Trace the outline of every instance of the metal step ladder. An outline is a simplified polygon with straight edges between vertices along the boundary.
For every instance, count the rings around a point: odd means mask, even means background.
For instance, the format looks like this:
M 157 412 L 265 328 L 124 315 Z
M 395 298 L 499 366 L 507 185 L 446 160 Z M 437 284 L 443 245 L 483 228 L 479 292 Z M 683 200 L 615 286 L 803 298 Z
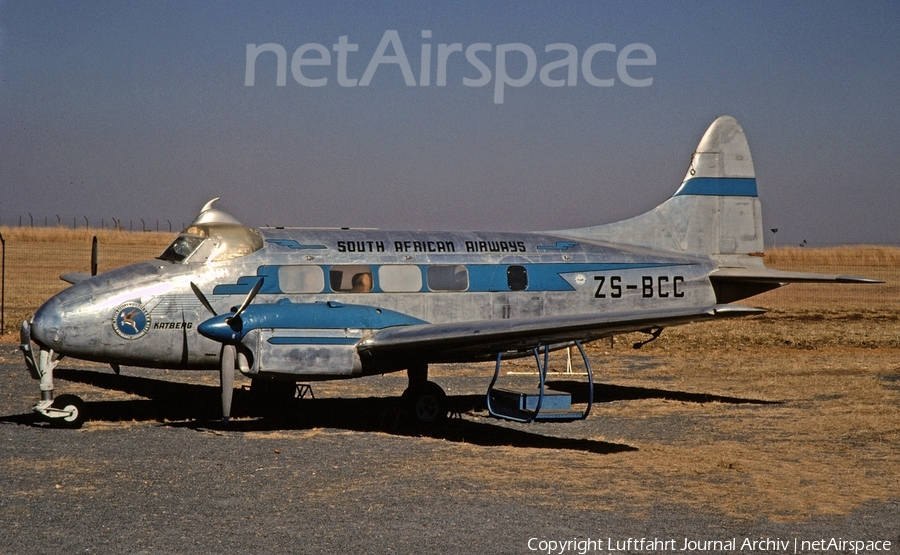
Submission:
M 527 423 L 536 421 L 541 422 L 567 422 L 586 419 L 592 409 L 594 384 L 591 367 L 583 347 L 579 341 L 575 341 L 583 360 L 588 378 L 588 402 L 584 412 L 571 407 L 571 393 L 552 390 L 545 388 L 550 349 L 548 345 L 539 345 L 532 350 L 538 370 L 539 384 L 538 389 L 506 388 L 495 387 L 499 374 L 503 354 L 498 351 L 494 375 L 487 392 L 486 401 L 489 414 L 494 417 L 515 422 Z M 543 362 L 541 359 L 540 352 L 543 347 Z

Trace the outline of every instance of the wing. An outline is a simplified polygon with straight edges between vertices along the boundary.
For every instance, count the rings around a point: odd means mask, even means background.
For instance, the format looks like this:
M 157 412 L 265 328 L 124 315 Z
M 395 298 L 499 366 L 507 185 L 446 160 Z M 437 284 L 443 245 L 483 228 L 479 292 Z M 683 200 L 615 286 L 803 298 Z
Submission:
M 763 314 L 765 310 L 732 305 L 714 305 L 702 309 L 664 310 L 589 314 L 437 324 L 398 326 L 370 331 L 358 344 L 359 356 L 368 358 L 377 364 L 378 360 L 395 359 L 423 362 L 462 362 L 493 359 L 498 352 L 527 352 L 539 345 L 565 344 L 575 341 L 585 342 L 627 332 L 642 331 L 708 320 Z

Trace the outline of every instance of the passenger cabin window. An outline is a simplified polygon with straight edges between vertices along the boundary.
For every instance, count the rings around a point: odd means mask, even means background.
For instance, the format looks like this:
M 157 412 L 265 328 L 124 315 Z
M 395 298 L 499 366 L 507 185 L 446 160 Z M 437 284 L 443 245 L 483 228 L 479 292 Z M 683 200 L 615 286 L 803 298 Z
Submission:
M 319 293 L 324 291 L 325 285 L 324 273 L 321 267 L 317 266 L 281 266 L 278 270 L 278 280 L 280 288 L 284 293 Z
M 528 279 L 526 267 L 516 265 L 507 267 L 507 280 L 509 289 L 513 291 L 521 291 L 527 289 L 528 285 Z
M 427 278 L 428 288 L 433 291 L 464 291 L 468 289 L 469 284 L 468 273 L 466 267 L 462 265 L 432 265 L 427 268 Z
M 414 265 L 385 265 L 378 269 L 379 284 L 382 291 L 387 292 L 419 292 L 422 288 L 422 273 L 419 267 Z
M 329 281 L 332 291 L 343 293 L 367 293 L 371 291 L 373 287 L 373 277 L 371 267 L 363 265 L 341 265 L 331 267 L 329 274 Z

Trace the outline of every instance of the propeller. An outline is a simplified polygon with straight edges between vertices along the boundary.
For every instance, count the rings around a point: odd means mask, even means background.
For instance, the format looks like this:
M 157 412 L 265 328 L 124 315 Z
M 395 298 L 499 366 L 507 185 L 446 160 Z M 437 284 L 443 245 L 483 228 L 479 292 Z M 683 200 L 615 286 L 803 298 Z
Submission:
M 234 383 L 235 369 L 236 346 L 223 344 L 221 357 L 220 378 L 223 423 L 228 425 L 232 401 Z
M 231 326 L 232 321 L 238 320 L 239 322 L 240 315 L 249 305 L 255 297 L 261 288 L 263 282 L 260 278 L 248 294 L 244 301 L 231 317 L 226 318 L 225 322 Z
M 220 366 L 220 381 L 223 423 L 227 424 L 229 420 L 233 394 L 235 368 L 236 354 L 237 350 L 235 345 L 225 341 L 216 335 L 211 338 L 221 342 L 222 346 Z M 240 306 L 235 310 L 233 314 L 225 318 L 225 323 L 236 333 L 240 332 L 242 324 L 240 316 L 251 303 L 261 288 L 263 282 L 261 278 L 252 288 Z M 208 300 L 200 289 L 195 283 L 191 282 L 190 287 L 201 303 L 214 317 L 218 315 Z M 202 332 L 202 328 L 197 329 Z
M 201 303 L 213 316 L 217 316 L 217 314 L 210 304 L 208 300 L 198 286 L 194 283 L 190 281 L 190 286 L 195 295 L 197 296 Z

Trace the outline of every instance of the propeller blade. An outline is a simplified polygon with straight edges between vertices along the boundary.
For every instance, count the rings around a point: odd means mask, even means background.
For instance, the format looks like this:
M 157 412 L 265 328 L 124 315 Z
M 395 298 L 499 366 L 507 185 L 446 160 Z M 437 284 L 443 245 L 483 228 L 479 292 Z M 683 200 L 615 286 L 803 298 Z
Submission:
M 201 303 L 207 310 L 213 314 L 213 316 L 217 316 L 217 314 L 207 299 L 198 286 L 194 283 L 190 281 L 190 287 Z
M 223 345 L 221 360 L 220 379 L 221 388 L 222 406 L 223 423 L 227 424 L 229 420 L 232 401 L 234 383 L 236 348 L 231 345 Z
M 263 282 L 260 278 L 248 294 L 244 301 L 237 310 L 234 315 L 227 319 L 225 323 L 229 323 L 232 320 L 238 318 L 241 314 L 249 305 L 255 297 L 261 288 Z

